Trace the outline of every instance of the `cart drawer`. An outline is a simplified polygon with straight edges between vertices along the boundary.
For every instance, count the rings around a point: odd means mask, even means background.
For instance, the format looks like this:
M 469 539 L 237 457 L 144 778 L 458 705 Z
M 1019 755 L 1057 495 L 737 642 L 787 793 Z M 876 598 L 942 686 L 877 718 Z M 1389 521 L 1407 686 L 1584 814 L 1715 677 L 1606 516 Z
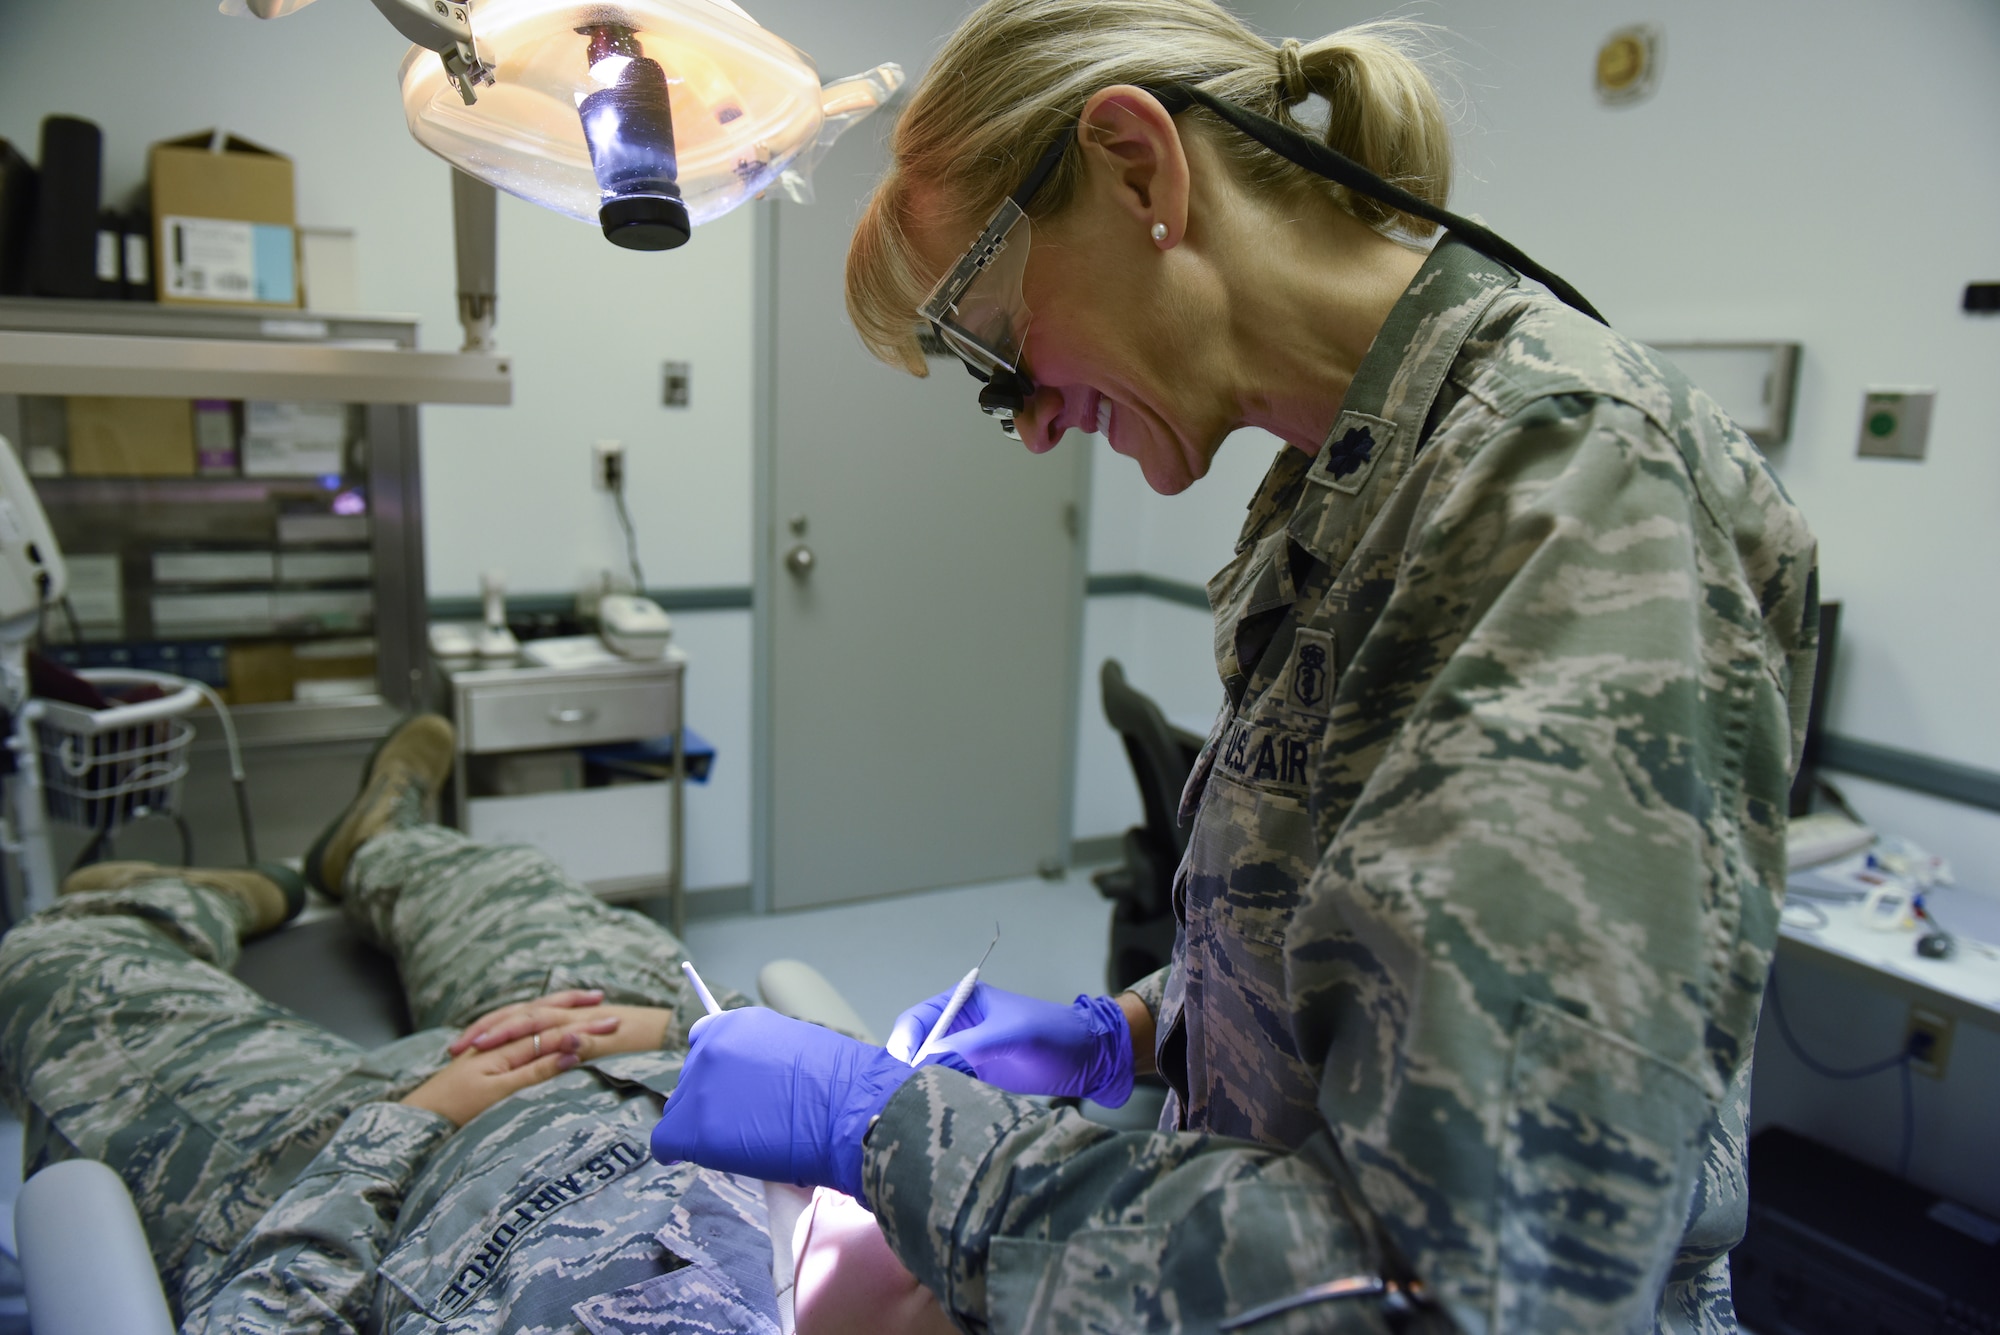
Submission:
M 463 712 L 464 748 L 472 754 L 584 745 L 661 736 L 676 729 L 673 684 L 656 678 L 650 681 L 590 682 L 542 682 L 475 688 L 467 693 Z
M 476 840 L 490 844 L 526 843 L 541 849 L 577 881 L 600 893 L 633 883 L 654 888 L 655 893 L 671 884 L 674 868 L 666 809 L 666 784 L 635 783 L 602 788 L 476 799 L 468 802 L 466 831 Z

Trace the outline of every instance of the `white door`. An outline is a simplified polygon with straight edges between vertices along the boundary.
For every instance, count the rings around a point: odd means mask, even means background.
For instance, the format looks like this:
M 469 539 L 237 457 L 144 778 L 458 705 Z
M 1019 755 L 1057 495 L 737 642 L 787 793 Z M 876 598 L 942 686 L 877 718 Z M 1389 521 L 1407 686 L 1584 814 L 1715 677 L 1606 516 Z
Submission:
M 847 323 L 842 292 L 844 252 L 861 203 L 879 172 L 889 116 L 852 131 L 814 172 L 815 205 L 763 204 L 762 309 L 767 328 L 758 589 L 764 716 L 759 872 L 769 907 L 788 909 L 954 884 L 1014 877 L 1066 862 L 1084 564 L 1080 527 L 1089 456 L 1079 437 L 1036 459 L 976 410 L 976 384 L 955 361 L 934 361 L 925 381 L 875 362 Z

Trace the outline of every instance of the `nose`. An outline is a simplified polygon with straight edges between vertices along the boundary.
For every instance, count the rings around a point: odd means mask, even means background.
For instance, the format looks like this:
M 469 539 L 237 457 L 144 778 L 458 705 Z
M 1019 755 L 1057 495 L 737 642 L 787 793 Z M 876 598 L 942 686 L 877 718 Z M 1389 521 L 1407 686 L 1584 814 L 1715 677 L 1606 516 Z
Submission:
M 1030 452 L 1038 454 L 1047 452 L 1056 446 L 1065 430 L 1060 424 L 1064 402 L 1059 391 L 1045 387 L 1038 387 L 1014 418 L 1016 430 L 1022 442 Z

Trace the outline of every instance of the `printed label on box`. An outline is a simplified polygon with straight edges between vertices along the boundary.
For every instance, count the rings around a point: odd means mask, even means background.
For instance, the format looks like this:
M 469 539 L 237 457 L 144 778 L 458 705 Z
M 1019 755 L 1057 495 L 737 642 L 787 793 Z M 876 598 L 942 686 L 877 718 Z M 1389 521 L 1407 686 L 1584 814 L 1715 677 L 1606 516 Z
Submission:
M 348 436 L 348 408 L 342 403 L 293 403 L 250 401 L 246 403 L 241 471 L 247 476 L 317 476 L 341 474 L 344 466 L 343 455 Z
M 167 297 L 228 301 L 291 304 L 296 296 L 293 235 L 290 226 L 171 216 L 163 219 L 165 252 L 162 260 Z

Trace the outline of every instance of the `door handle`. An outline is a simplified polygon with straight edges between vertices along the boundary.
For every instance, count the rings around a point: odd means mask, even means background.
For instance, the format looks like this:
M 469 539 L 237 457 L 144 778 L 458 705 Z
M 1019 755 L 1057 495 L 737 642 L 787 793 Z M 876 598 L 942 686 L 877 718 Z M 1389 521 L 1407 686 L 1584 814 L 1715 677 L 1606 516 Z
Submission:
M 791 547 L 783 556 L 783 561 L 786 567 L 796 578 L 805 579 L 816 565 L 816 557 L 812 550 L 802 542 Z
M 595 708 L 576 706 L 558 706 L 550 710 L 548 716 L 550 722 L 559 725 L 574 725 L 587 724 L 596 718 L 598 712 Z

